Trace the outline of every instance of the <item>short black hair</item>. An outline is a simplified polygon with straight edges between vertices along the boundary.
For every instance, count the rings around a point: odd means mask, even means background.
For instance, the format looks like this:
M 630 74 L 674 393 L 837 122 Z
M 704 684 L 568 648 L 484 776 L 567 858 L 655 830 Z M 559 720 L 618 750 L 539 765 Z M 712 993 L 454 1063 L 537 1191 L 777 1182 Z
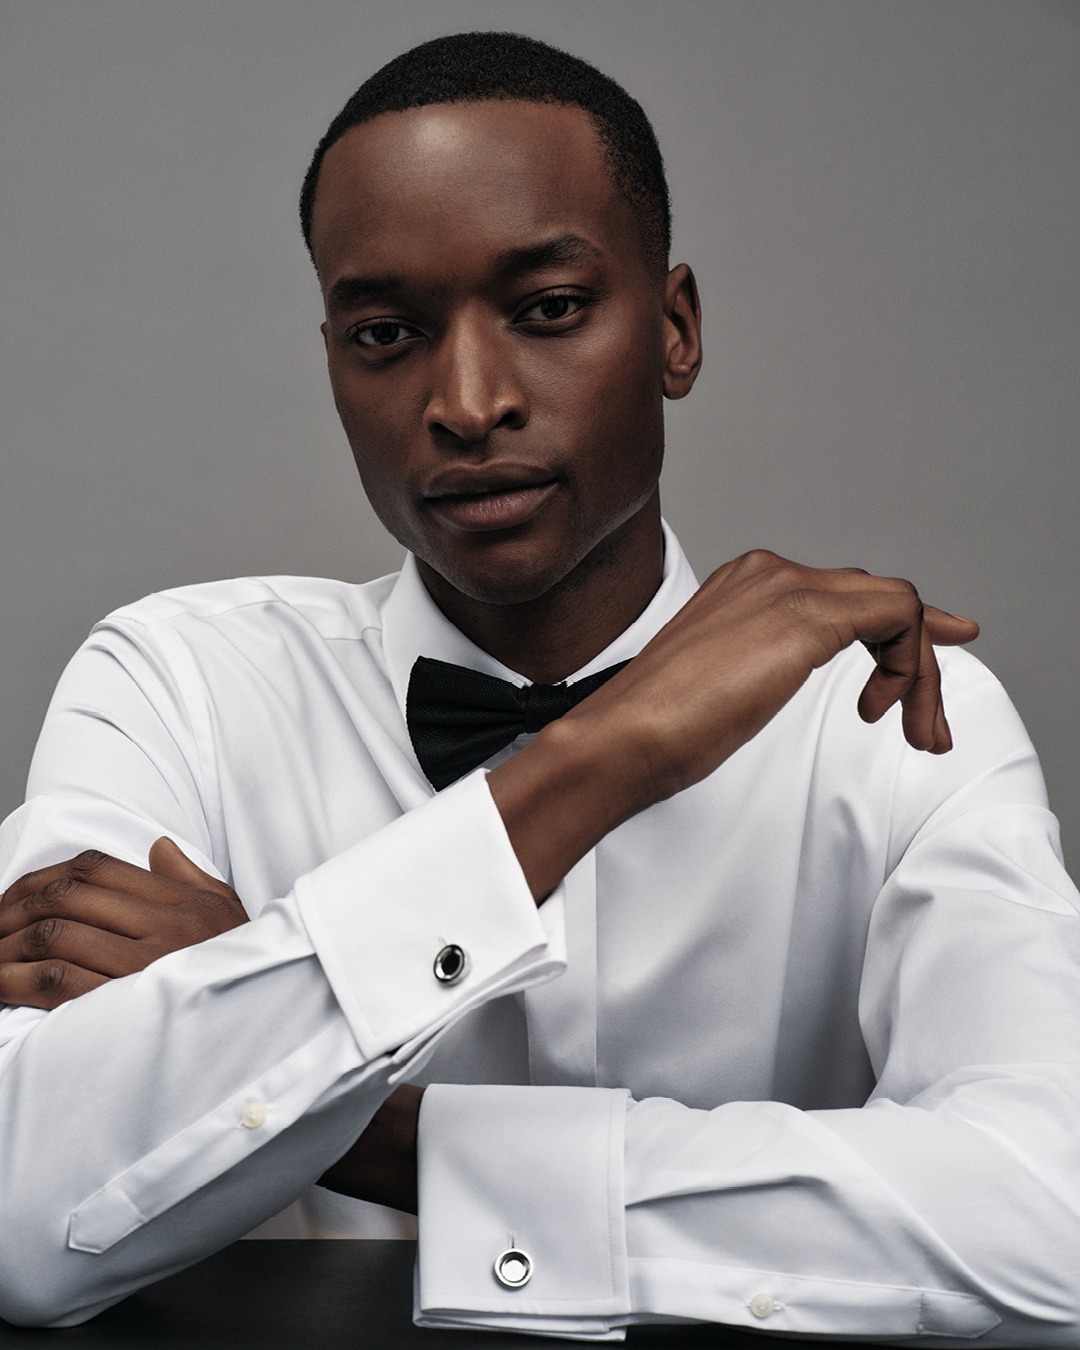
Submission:
M 516 100 L 578 106 L 590 116 L 603 146 L 606 161 L 616 187 L 628 200 L 635 215 L 647 263 L 659 272 L 666 271 L 670 244 L 670 204 L 661 153 L 652 127 L 640 105 L 619 84 L 587 62 L 533 38 L 509 32 L 469 32 L 430 40 L 391 60 L 362 85 L 332 121 L 315 152 L 304 181 L 300 199 L 300 216 L 305 241 L 311 253 L 312 214 L 319 173 L 325 154 L 348 130 L 382 114 L 431 105 L 492 100 Z

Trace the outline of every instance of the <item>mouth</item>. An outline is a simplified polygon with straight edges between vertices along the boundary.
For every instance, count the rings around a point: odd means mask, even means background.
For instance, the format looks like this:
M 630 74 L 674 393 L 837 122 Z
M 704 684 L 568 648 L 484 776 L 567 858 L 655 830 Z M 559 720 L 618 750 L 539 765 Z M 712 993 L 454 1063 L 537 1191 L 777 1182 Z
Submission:
M 544 471 L 525 466 L 500 465 L 496 466 L 458 466 L 437 476 L 423 493 L 425 507 L 452 528 L 468 532 L 506 530 L 525 524 L 537 514 L 558 489 L 558 480 Z

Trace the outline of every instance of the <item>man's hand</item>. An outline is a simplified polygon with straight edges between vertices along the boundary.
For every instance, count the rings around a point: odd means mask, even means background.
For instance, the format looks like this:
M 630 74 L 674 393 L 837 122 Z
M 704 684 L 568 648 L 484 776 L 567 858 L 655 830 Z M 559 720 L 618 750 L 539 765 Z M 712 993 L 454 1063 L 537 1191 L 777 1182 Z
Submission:
M 489 774 L 489 785 L 535 898 L 542 900 L 580 857 L 622 821 L 706 777 L 753 736 L 785 705 L 812 672 L 859 639 L 878 662 L 859 699 L 859 715 L 872 723 L 897 701 L 902 705 L 904 735 L 915 748 L 941 754 L 952 747 L 941 699 L 939 673 L 932 646 L 971 642 L 979 632 L 975 623 L 922 605 L 910 582 L 872 576 L 856 569 L 822 570 L 804 567 L 760 550 L 722 566 L 631 663 L 573 710 L 541 731 L 533 743 Z
M 0 1003 L 51 1009 L 115 978 L 140 970 L 167 953 L 198 943 L 248 921 L 242 905 L 232 888 L 203 872 L 168 838 L 158 839 L 150 851 L 148 871 L 95 851 L 86 851 L 71 860 L 22 876 L 0 898 Z

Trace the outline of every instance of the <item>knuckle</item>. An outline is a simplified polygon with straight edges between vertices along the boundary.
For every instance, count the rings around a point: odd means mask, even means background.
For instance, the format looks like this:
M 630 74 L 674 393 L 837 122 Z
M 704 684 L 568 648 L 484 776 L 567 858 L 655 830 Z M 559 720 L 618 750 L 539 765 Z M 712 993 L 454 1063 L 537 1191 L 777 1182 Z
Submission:
M 62 877 L 53 879 L 28 899 L 28 905 L 36 910 L 55 910 L 61 908 L 70 897 L 76 888 L 77 883 L 70 877 Z
M 200 897 L 192 917 L 193 923 L 201 932 L 203 937 L 213 936 L 233 926 L 232 906 L 222 897 L 210 892 L 203 892 Z
M 63 925 L 61 920 L 50 917 L 39 920 L 24 930 L 24 947 L 30 957 L 36 959 L 50 954 L 61 936 Z
M 919 595 L 917 589 L 913 583 L 906 579 L 902 578 L 889 578 L 889 583 L 898 591 L 911 600 L 919 603 Z
M 749 569 L 756 570 L 763 570 L 776 566 L 784 561 L 776 554 L 770 550 L 759 548 L 755 548 L 744 553 L 737 561 Z
M 235 922 L 239 902 L 231 897 L 209 891 L 201 892 L 203 909 L 217 920 L 230 923 Z
M 924 610 L 922 602 L 917 592 L 912 588 L 910 592 L 906 593 L 905 598 L 907 604 L 910 612 L 913 625 L 922 621 Z
M 27 895 L 37 891 L 41 887 L 42 879 L 47 873 L 47 869 L 37 869 L 25 874 L 12 883 L 5 891 L 3 895 L 3 902 L 5 906 L 16 903 Z
M 53 999 L 60 998 L 68 992 L 72 981 L 70 968 L 62 962 L 54 961 L 42 961 L 33 970 L 32 984 L 35 992 Z
M 226 931 L 248 922 L 248 917 L 238 897 L 228 897 L 221 895 L 213 895 L 213 914 L 218 927 L 217 931 Z
M 99 850 L 89 849 L 82 852 L 72 859 L 69 865 L 74 876 L 81 879 L 91 879 L 111 860 L 108 855 Z
M 198 897 L 189 905 L 177 908 L 174 917 L 182 946 L 194 945 L 236 927 L 244 921 L 236 912 L 236 906 L 226 897 L 208 891 L 199 893 Z
M 199 907 L 186 905 L 182 907 L 176 907 L 172 916 L 173 924 L 173 939 L 178 947 L 185 947 L 197 944 L 210 935 Z

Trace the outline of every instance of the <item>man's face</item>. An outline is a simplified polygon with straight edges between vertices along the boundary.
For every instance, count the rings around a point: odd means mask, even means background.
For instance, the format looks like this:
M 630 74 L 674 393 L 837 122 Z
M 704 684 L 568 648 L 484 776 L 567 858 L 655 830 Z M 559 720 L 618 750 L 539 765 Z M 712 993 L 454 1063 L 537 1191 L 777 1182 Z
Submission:
M 324 158 L 315 205 L 312 245 L 326 300 L 325 338 L 336 404 L 372 506 L 393 535 L 462 594 L 498 605 L 531 600 L 558 584 L 655 494 L 663 451 L 664 285 L 646 266 L 632 210 L 611 181 L 592 122 L 581 109 L 511 100 L 429 107 L 380 116 L 348 132 Z

